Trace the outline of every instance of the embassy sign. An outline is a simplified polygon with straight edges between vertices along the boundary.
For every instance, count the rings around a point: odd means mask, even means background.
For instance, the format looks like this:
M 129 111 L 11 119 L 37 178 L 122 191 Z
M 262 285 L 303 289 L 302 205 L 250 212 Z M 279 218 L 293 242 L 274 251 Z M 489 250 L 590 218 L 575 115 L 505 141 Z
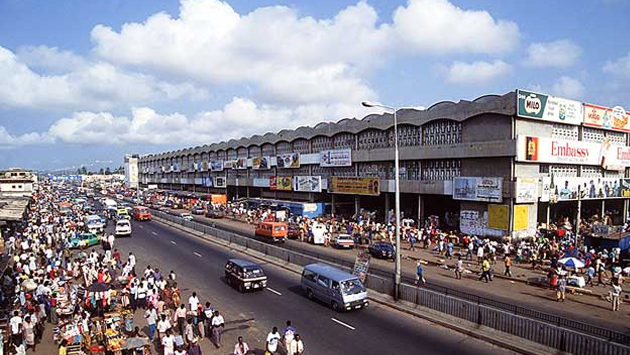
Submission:
M 517 114 L 519 117 L 573 125 L 579 125 L 583 124 L 584 108 L 582 102 L 557 97 L 518 89 L 517 92 Z

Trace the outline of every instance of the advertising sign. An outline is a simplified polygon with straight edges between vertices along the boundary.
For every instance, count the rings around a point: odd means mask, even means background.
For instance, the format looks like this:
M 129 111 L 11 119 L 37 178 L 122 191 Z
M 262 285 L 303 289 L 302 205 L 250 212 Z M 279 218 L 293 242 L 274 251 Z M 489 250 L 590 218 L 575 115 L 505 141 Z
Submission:
M 453 179 L 453 199 L 462 200 L 496 202 L 502 202 L 502 178 L 498 177 L 458 177 Z
M 214 180 L 214 187 L 219 188 L 226 188 L 227 186 L 225 177 L 221 176 L 222 177 L 215 177 Z
M 246 170 L 247 168 L 247 158 L 238 158 L 234 160 L 232 165 L 232 169 L 239 170 Z
M 224 167 L 223 160 L 211 160 L 210 163 L 210 170 L 213 171 L 223 171 Z
M 269 178 L 254 178 L 253 181 L 253 186 L 256 187 L 270 187 L 270 183 Z
M 270 169 L 270 157 L 268 156 L 263 156 L 261 157 L 256 157 L 252 158 L 252 169 L 255 170 L 266 170 Z
M 577 200 L 579 198 L 584 200 L 621 197 L 620 179 L 614 178 L 558 177 L 553 175 L 549 177 L 543 177 L 542 182 L 542 194 L 540 200 L 542 202 L 552 202 L 572 200 Z
M 620 179 L 620 197 L 630 197 L 630 179 Z
M 516 203 L 535 203 L 538 198 L 538 194 L 539 180 L 536 178 L 516 178 Z
M 364 283 L 368 272 L 371 255 L 366 251 L 357 254 L 353 270 L 353 274 L 358 278 Z
M 618 145 L 613 145 L 607 137 L 602 144 L 601 153 L 602 157 L 601 162 L 602 168 L 609 170 L 624 171 L 626 167 L 630 166 L 630 147 Z
M 535 137 L 518 135 L 517 140 L 517 161 L 524 162 L 558 163 L 565 164 L 597 165 L 601 165 L 601 152 L 602 144 L 593 142 L 573 141 L 544 137 Z
M 500 205 L 488 204 L 488 227 L 490 228 L 502 230 L 509 230 L 509 205 Z
M 204 171 L 208 171 L 209 165 L 207 161 L 203 161 L 201 164 L 202 166 L 201 170 Z
M 481 236 L 485 235 L 485 233 L 487 226 L 487 213 L 480 212 L 471 210 L 460 210 L 460 232 L 471 235 Z
M 340 149 L 336 150 L 328 150 L 320 151 L 320 166 L 325 167 L 341 167 L 352 166 L 351 149 Z
M 581 102 L 532 92 L 523 90 L 517 90 L 517 114 L 519 117 L 575 125 L 582 124 L 584 108 Z
M 514 225 L 513 230 L 523 230 L 528 229 L 529 219 L 529 205 L 514 205 Z
M 289 153 L 287 154 L 281 154 L 276 156 L 276 166 L 279 168 L 299 168 L 300 166 L 300 154 L 298 153 Z
M 330 192 L 338 194 L 350 194 L 367 195 L 378 196 L 380 193 L 379 182 L 379 178 L 373 177 L 332 177 L 328 187 Z
M 232 169 L 234 162 L 234 160 L 224 160 L 223 162 L 222 160 L 223 168 L 226 169 Z
M 294 186 L 294 191 L 307 192 L 321 192 L 322 190 L 321 180 L 321 176 L 296 176 L 293 178 Z
M 284 177 L 280 176 L 273 176 L 269 178 L 269 185 L 270 190 L 291 191 L 292 185 L 292 177 L 288 176 Z
M 630 132 L 630 113 L 626 112 L 626 110 L 619 106 L 611 108 L 589 104 L 584 104 L 584 125 L 587 126 L 625 132 Z

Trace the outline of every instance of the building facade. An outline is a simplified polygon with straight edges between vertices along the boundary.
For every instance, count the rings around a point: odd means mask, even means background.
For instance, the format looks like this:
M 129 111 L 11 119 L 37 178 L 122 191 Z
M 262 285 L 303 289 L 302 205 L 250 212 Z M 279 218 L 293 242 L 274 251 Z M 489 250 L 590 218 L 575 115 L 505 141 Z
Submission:
M 5 196 L 30 196 L 33 191 L 33 185 L 37 180 L 37 176 L 31 172 L 32 171 L 16 168 L 15 168 L 4 171 L 0 171 L 0 195 Z
M 519 90 L 502 95 L 486 95 L 471 101 L 439 102 L 424 110 L 402 110 L 398 112 L 398 138 L 400 150 L 401 207 L 406 217 L 422 220 L 432 215 L 444 224 L 471 234 L 496 236 L 533 234 L 538 222 L 545 222 L 564 215 L 575 220 L 579 206 L 584 213 L 612 209 L 623 219 L 627 214 L 628 201 L 622 188 L 630 162 L 628 130 L 597 121 L 598 117 L 620 125 L 630 117 L 625 111 L 620 115 L 618 106 L 611 109 Z M 300 128 L 139 157 L 139 185 L 157 184 L 160 188 L 212 193 L 227 193 L 229 198 L 258 197 L 296 201 L 325 202 L 329 213 L 353 215 L 363 209 L 377 212 L 384 219 L 394 204 L 394 132 L 392 114 L 381 114 Z

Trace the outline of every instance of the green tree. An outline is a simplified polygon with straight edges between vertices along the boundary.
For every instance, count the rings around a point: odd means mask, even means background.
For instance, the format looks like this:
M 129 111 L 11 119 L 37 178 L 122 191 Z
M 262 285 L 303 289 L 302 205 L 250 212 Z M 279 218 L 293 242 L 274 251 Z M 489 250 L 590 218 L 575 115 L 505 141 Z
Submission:
M 109 167 L 108 166 L 105 170 L 104 174 L 106 175 L 110 175 L 112 174 Z

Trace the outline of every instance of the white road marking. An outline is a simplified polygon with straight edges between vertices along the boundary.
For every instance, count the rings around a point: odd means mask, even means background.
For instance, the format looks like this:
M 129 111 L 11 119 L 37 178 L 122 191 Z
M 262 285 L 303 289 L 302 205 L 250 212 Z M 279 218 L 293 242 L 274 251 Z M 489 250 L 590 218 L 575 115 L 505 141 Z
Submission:
M 143 226 L 141 225 L 137 226 L 142 229 L 143 229 Z
M 338 320 L 334 318 L 331 318 L 332 321 L 337 323 L 348 328 L 352 330 L 355 330 L 356 328 L 348 324 Z
M 267 286 L 266 290 L 278 295 L 278 296 L 282 296 L 283 295 L 279 292 L 275 290 L 268 287 Z
M 170 242 L 175 245 L 177 244 L 175 241 L 171 240 Z
M 194 256 L 195 254 L 196 256 L 201 258 L 202 256 L 200 253 L 194 252 Z
M 157 236 L 157 233 L 153 231 L 151 233 L 155 236 Z

